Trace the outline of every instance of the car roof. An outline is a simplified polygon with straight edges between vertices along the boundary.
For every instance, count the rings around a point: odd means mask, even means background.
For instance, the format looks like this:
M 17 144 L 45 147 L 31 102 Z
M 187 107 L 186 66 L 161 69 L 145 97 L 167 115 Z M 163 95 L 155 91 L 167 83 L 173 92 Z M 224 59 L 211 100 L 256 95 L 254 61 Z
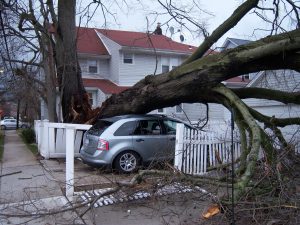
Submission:
M 185 122 L 180 120 L 176 118 L 169 117 L 165 115 L 159 114 L 126 114 L 128 115 L 113 116 L 115 117 L 103 118 L 102 118 L 98 120 L 102 120 L 114 123 L 115 122 L 121 119 L 133 118 L 140 119 L 164 119 L 164 118 L 176 121 L 176 122 L 183 123 L 189 126 L 191 126 Z
M 103 120 L 111 122 L 115 122 L 121 119 L 134 118 L 141 119 L 146 118 L 144 119 L 151 118 L 156 118 L 154 119 L 160 118 L 167 117 L 163 115 L 151 114 L 126 114 L 128 115 L 113 116 L 115 117 L 103 118 L 102 118 L 98 120 Z

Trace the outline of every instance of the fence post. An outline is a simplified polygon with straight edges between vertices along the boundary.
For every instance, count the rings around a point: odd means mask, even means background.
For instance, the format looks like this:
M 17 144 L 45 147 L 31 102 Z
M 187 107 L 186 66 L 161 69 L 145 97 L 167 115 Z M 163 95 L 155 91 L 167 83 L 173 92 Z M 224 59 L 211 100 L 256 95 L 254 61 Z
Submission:
M 182 167 L 183 148 L 184 126 L 184 124 L 178 123 L 177 122 L 176 133 L 176 137 L 175 154 L 174 166 L 177 170 L 181 171 Z
M 49 121 L 47 120 L 43 120 L 41 130 L 42 131 L 41 134 L 41 139 L 40 137 L 41 142 L 40 153 L 45 159 L 49 159 L 48 142 L 48 137 Z
M 75 131 L 75 127 L 71 125 L 67 125 L 66 128 L 66 197 L 70 198 L 70 200 L 72 199 L 74 192 L 74 141 Z

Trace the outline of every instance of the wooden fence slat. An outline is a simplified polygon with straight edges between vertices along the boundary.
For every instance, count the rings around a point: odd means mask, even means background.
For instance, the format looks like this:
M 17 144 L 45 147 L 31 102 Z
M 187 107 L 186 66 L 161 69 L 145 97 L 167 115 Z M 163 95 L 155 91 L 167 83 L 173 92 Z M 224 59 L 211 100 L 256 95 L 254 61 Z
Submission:
M 177 124 L 176 140 L 175 159 L 174 163 L 175 167 L 184 173 L 191 174 L 195 174 L 199 175 L 207 172 L 207 166 L 215 166 L 221 163 L 227 163 L 231 161 L 231 141 L 224 135 L 216 134 L 216 135 L 212 132 L 204 132 L 190 129 L 181 124 L 181 128 Z M 233 150 L 234 161 L 240 156 L 240 143 L 234 141 Z M 181 137 L 181 140 L 177 139 Z

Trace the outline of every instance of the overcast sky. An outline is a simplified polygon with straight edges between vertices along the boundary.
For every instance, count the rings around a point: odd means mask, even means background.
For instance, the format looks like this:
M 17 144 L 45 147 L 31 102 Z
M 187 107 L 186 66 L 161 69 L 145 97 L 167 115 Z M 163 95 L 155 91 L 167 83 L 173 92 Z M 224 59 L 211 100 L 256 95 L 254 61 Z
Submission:
M 156 0 L 143 0 L 145 1 L 129 0 L 126 1 L 127 5 L 122 1 L 116 1 L 114 2 L 119 2 L 117 6 L 115 3 L 106 3 L 106 6 L 110 12 L 114 14 L 116 20 L 110 15 L 106 13 L 107 28 L 111 29 L 115 29 L 146 32 L 148 28 L 151 32 L 155 29 L 157 22 L 165 23 L 168 20 L 169 16 L 163 15 L 156 16 L 154 12 L 163 12 L 162 7 L 158 4 Z M 236 8 L 244 1 L 240 0 L 194 0 L 199 3 L 200 10 L 193 5 L 193 0 L 185 0 L 180 2 L 185 2 L 179 4 L 186 4 L 194 10 L 191 14 L 195 18 L 202 23 L 205 23 L 207 28 L 210 33 L 227 18 L 231 15 Z M 255 40 L 267 35 L 268 33 L 258 30 L 255 31 L 256 28 L 265 29 L 266 25 L 253 13 L 246 16 L 235 28 L 231 30 L 218 42 L 216 47 L 221 45 L 227 37 Z M 184 43 L 198 46 L 202 41 L 204 37 L 200 37 L 195 33 L 190 34 L 185 28 L 180 29 L 175 22 L 168 22 L 169 26 L 174 26 L 176 32 L 179 28 L 181 31 L 171 37 L 175 40 L 179 42 L 179 35 L 183 34 L 185 38 Z M 88 24 L 89 27 L 96 27 L 101 28 L 105 22 L 100 9 L 98 10 Z M 163 33 L 170 37 L 171 35 L 166 24 L 162 26 Z M 82 4 L 92 1 L 90 0 L 82 0 Z M 201 12 L 202 10 L 207 11 L 209 14 Z M 147 24 L 147 17 L 148 19 L 148 27 Z M 166 0 L 162 0 L 164 3 Z

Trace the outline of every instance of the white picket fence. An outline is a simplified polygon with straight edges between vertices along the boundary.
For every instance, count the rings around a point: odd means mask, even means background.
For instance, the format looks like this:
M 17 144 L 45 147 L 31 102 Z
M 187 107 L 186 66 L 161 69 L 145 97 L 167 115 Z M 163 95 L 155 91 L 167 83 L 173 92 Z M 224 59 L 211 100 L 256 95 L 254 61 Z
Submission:
M 84 131 L 89 129 L 92 125 L 72 124 L 50 123 L 46 120 L 42 121 L 35 121 L 34 126 L 36 137 L 36 141 L 38 145 L 38 149 L 40 153 L 45 159 L 54 158 L 66 158 L 66 178 L 65 176 L 66 192 L 65 194 L 71 202 L 74 194 L 74 157 L 79 156 L 79 152 L 82 141 Z
M 53 158 L 66 158 L 66 143 L 68 143 L 66 140 L 66 129 L 70 129 L 74 130 L 75 134 L 74 149 L 74 156 L 77 157 L 79 156 L 79 152 L 83 137 L 84 131 L 89 129 L 92 125 L 75 124 L 51 123 L 47 120 L 42 121 L 38 120 L 34 122 L 34 128 L 36 136 L 36 141 L 38 145 L 38 149 L 40 154 L 46 159 Z
M 190 129 L 182 124 L 177 124 L 176 135 L 175 159 L 174 164 L 175 168 L 184 173 L 194 175 L 201 175 L 207 172 L 207 167 L 215 166 L 221 163 L 227 163 L 231 162 L 231 135 L 218 134 L 217 132 L 205 132 L 197 130 Z M 240 146 L 239 139 L 236 132 L 234 133 L 233 152 L 234 160 L 240 157 L 241 151 Z

